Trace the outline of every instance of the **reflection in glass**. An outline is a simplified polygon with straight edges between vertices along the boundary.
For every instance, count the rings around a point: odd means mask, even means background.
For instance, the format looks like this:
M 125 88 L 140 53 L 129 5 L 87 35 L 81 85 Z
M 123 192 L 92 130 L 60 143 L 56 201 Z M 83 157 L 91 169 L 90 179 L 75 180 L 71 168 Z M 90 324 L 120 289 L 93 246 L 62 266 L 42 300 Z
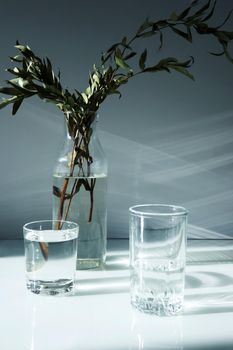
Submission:
M 172 350 L 183 350 L 183 320 L 182 316 L 168 317 L 159 317 L 141 313 L 136 310 L 132 310 L 131 324 L 130 337 L 130 350 L 152 350 L 156 349 L 163 350 L 161 349 Z
M 26 350 L 56 350 L 60 349 L 65 350 L 73 349 L 76 345 L 78 348 L 77 333 L 77 320 L 75 320 L 75 313 L 71 311 L 73 309 L 71 301 L 72 298 L 49 298 L 37 296 L 30 296 L 28 300 L 28 317 L 27 319 L 28 323 L 26 331 Z

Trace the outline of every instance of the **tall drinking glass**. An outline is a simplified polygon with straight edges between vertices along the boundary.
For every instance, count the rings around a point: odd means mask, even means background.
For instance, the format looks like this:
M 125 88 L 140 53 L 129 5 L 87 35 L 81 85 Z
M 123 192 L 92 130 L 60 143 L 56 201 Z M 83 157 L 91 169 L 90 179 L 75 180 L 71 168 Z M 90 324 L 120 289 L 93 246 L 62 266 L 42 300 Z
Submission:
M 65 294 L 73 291 L 75 284 L 76 261 L 77 249 L 78 225 L 75 223 L 61 220 L 57 226 L 57 220 L 46 220 L 44 221 L 38 221 L 25 224 L 23 228 L 26 264 L 26 278 L 27 288 L 34 293 L 48 295 Z
M 132 305 L 141 311 L 152 314 L 156 314 L 160 316 L 167 315 L 176 315 L 181 313 L 183 309 L 185 273 L 186 253 L 186 244 L 187 212 L 185 208 L 171 205 L 151 204 L 133 206 L 129 209 L 130 215 L 130 261 L 131 301 Z

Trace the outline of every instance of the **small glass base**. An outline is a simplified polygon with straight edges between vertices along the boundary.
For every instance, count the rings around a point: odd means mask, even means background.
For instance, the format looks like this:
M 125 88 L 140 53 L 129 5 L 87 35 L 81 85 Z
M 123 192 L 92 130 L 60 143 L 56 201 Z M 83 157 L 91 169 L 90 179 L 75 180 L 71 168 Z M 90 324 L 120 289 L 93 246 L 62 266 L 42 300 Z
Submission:
M 168 300 L 155 301 L 154 298 L 141 298 L 137 296 L 133 297 L 135 298 L 131 298 L 131 302 L 132 306 L 139 310 L 139 311 L 150 314 L 154 314 L 158 316 L 174 316 L 182 314 L 183 310 L 183 302 L 180 300 L 176 301 L 175 303 Z
M 28 280 L 27 284 L 27 288 L 32 292 L 36 294 L 53 296 L 58 295 L 70 294 L 73 292 L 75 284 L 73 280 L 64 279 L 60 279 L 58 280 L 52 281 L 32 280 Z
M 77 259 L 76 264 L 76 269 L 79 270 L 91 269 L 100 268 L 103 266 L 103 262 L 102 259 Z

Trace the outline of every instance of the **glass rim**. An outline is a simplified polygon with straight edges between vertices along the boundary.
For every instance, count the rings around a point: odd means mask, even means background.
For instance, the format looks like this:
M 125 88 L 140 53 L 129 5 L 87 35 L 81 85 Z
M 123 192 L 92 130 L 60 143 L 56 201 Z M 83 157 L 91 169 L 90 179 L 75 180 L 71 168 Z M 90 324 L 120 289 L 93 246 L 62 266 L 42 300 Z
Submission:
M 141 205 L 136 205 L 132 206 L 129 208 L 129 212 L 134 215 L 147 216 L 186 216 L 188 215 L 188 211 L 184 207 L 176 205 L 168 204 L 139 204 Z M 155 208 L 173 209 L 174 211 L 167 212 L 163 211 L 160 212 L 155 210 L 156 211 L 150 212 L 142 209 L 144 208 L 148 208 L 149 207 Z M 138 209 L 142 208 L 141 209 L 141 210 Z
M 50 223 L 54 223 L 58 222 L 64 224 L 62 223 L 71 224 L 72 227 L 71 228 L 59 229 L 53 229 L 51 226 L 51 229 L 55 231 L 59 231 L 63 232 L 67 230 L 70 230 L 79 229 L 79 225 L 76 223 L 71 221 L 61 220 L 56 220 L 50 219 L 46 220 L 46 219 L 44 220 L 38 220 L 26 223 L 23 226 L 23 230 L 28 231 L 43 231 L 46 229 L 42 229 L 40 230 L 35 228 L 31 228 L 27 227 L 30 225 L 37 224 L 42 223 L 40 224 Z

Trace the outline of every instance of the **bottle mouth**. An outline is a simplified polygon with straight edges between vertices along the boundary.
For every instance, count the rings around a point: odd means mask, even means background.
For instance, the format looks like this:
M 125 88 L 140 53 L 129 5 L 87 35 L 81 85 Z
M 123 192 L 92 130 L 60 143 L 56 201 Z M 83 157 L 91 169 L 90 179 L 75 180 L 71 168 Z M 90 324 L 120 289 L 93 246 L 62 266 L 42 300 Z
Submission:
M 130 213 L 134 215 L 143 216 L 186 216 L 188 215 L 188 211 L 183 207 L 175 205 L 159 204 L 144 204 L 140 205 L 136 205 L 129 208 Z
M 61 220 L 39 220 L 37 221 L 29 222 L 25 224 L 24 223 L 23 229 L 26 231 L 37 231 L 52 230 L 65 232 L 66 231 L 77 230 L 79 227 L 77 223 L 71 221 Z M 59 224 L 61 225 L 61 228 L 59 229 L 56 228 L 58 223 Z

